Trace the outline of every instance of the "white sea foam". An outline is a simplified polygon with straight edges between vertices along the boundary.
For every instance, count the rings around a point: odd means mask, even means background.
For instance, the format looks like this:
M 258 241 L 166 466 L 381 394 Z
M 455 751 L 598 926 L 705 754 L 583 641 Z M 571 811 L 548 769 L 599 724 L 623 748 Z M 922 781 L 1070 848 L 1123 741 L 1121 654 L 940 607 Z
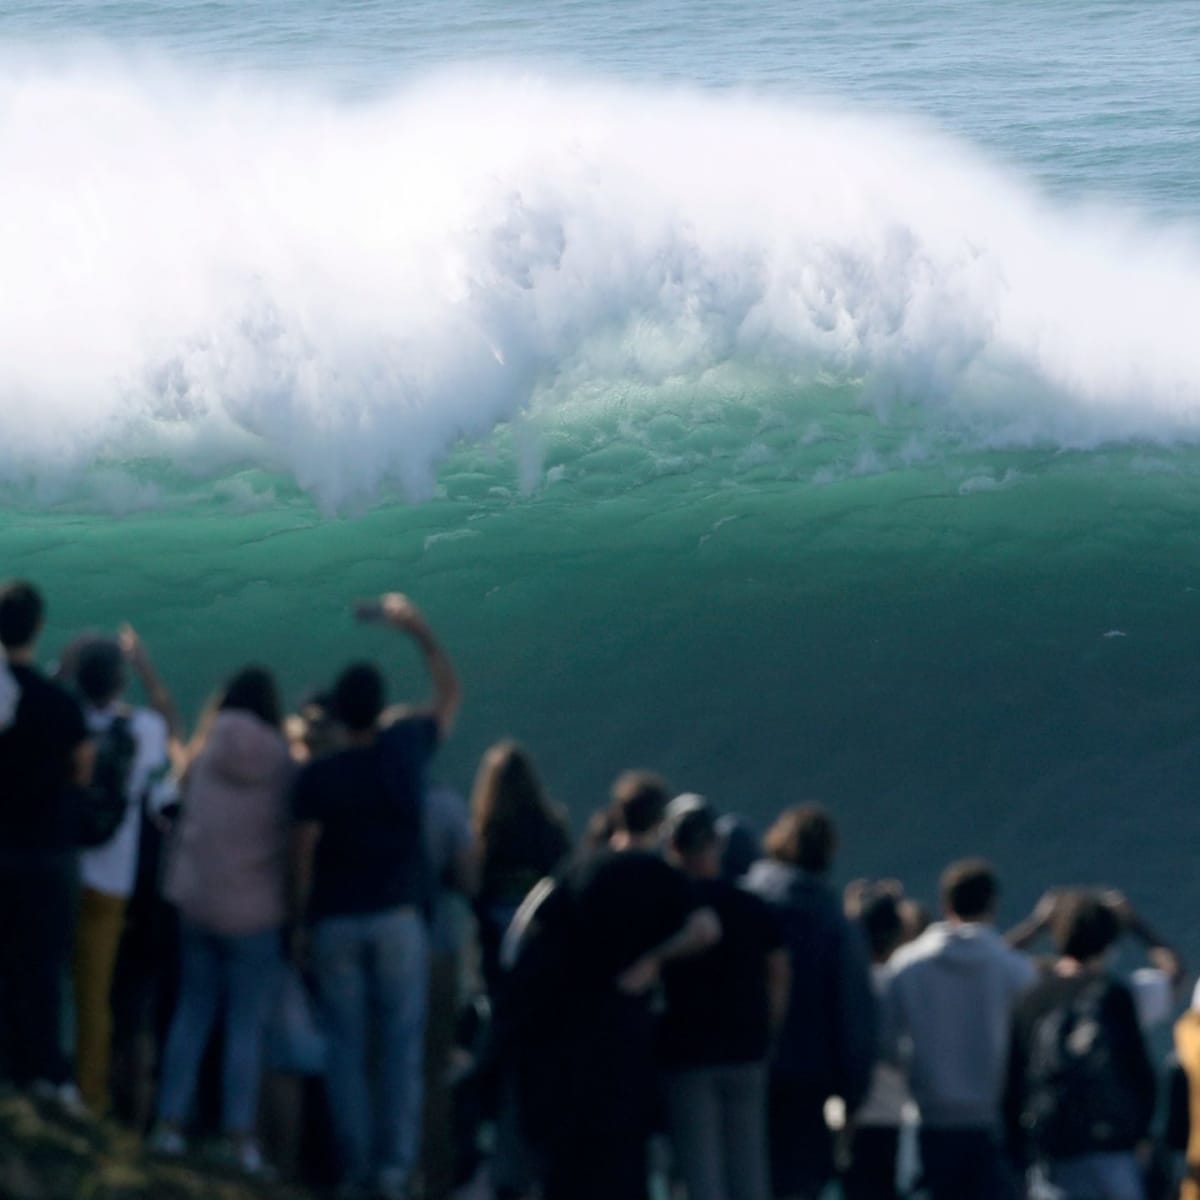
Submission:
M 861 383 L 857 396 L 886 423 L 900 404 L 917 406 L 918 425 L 986 446 L 1192 439 L 1200 433 L 1200 256 L 1191 230 L 1152 231 L 1131 214 L 1057 207 L 961 145 L 900 123 L 754 99 L 511 76 L 440 76 L 373 102 L 354 104 L 142 64 L 9 62 L 0 73 L 0 478 L 52 480 L 102 461 L 165 457 L 198 476 L 239 461 L 284 469 L 331 507 L 355 501 L 392 482 L 416 496 L 432 494 L 435 467 L 448 448 L 532 407 L 579 417 L 626 385 L 674 388 L 736 367 L 798 386 L 816 379 Z M 522 487 L 534 486 L 541 443 L 533 432 L 519 442 Z

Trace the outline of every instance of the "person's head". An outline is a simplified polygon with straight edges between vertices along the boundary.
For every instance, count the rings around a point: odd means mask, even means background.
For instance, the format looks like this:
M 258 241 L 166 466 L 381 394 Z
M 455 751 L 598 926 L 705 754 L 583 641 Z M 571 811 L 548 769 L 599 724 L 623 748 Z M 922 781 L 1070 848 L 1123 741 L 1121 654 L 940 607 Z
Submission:
M 875 885 L 866 887 L 860 898 L 857 919 L 866 937 L 872 960 L 876 963 L 885 963 L 905 939 L 900 898 L 892 887 Z
M 0 644 L 10 656 L 31 650 L 43 626 L 45 607 L 41 593 L 34 585 L 25 581 L 11 581 L 0 586 Z
M 341 748 L 343 732 L 341 727 L 331 715 L 329 696 L 322 692 L 315 692 L 308 695 L 301 703 L 297 711 L 287 716 L 284 722 L 284 732 L 296 761 L 303 763 L 311 762 Z
M 927 906 L 920 901 L 910 897 L 903 897 L 899 905 L 903 928 L 902 944 L 906 944 L 917 939 L 926 931 L 933 922 L 933 918 Z
M 940 899 L 944 913 L 950 919 L 965 923 L 989 922 L 994 918 L 999 896 L 999 880 L 991 864 L 983 858 L 970 858 L 953 862 L 943 872 L 940 882 Z
M 483 836 L 501 826 L 520 820 L 523 813 L 531 811 L 539 814 L 546 808 L 546 800 L 542 786 L 531 757 L 515 740 L 506 739 L 492 745 L 485 753 L 479 766 L 471 799 L 472 818 L 477 834 Z
M 1102 958 L 1118 939 L 1122 927 L 1117 915 L 1103 897 L 1093 892 L 1080 890 L 1066 893 L 1059 898 L 1051 923 L 1051 937 L 1060 956 L 1085 964 Z
M 616 829 L 614 815 L 610 805 L 606 805 L 593 811 L 586 824 L 580 846 L 581 850 L 586 853 L 598 852 L 607 848 L 610 844 Z
M 712 879 L 720 876 L 722 843 L 717 827 L 716 814 L 702 797 L 689 795 L 672 802 L 667 819 L 667 845 L 671 856 L 687 875 L 698 879 Z
M 382 674 L 373 664 L 361 662 L 353 664 L 342 671 L 335 684 L 332 695 L 332 714 L 351 734 L 365 734 L 375 727 L 386 706 L 386 688 Z
M 668 802 L 668 790 L 665 781 L 659 775 L 643 770 L 630 770 L 621 774 L 614 783 L 611 794 L 613 816 L 617 833 L 631 840 L 643 841 L 654 837 L 664 819 Z
M 722 843 L 721 875 L 731 881 L 741 879 L 762 856 L 762 840 L 753 827 L 742 818 L 734 814 L 725 814 L 717 820 L 717 831 Z
M 471 797 L 471 820 L 480 844 L 485 878 L 492 871 L 518 867 L 544 872 L 551 870 L 566 849 L 568 842 L 567 824 L 563 815 L 546 794 L 531 756 L 515 740 L 505 739 L 491 746 L 484 755 L 477 773 Z
M 823 875 L 831 869 L 838 844 L 836 827 L 830 814 L 822 805 L 805 804 L 789 808 L 782 813 L 768 831 L 764 840 L 764 848 L 768 857 L 799 868 L 812 874 Z
M 248 712 L 275 728 L 282 729 L 283 715 L 279 694 L 273 675 L 265 667 L 248 665 L 231 678 L 219 697 L 216 707 L 218 711 L 235 711 Z
M 86 702 L 96 708 L 103 708 L 118 698 L 126 687 L 127 677 L 124 655 L 118 642 L 113 638 L 96 637 L 88 640 L 78 649 L 74 669 L 75 686 Z

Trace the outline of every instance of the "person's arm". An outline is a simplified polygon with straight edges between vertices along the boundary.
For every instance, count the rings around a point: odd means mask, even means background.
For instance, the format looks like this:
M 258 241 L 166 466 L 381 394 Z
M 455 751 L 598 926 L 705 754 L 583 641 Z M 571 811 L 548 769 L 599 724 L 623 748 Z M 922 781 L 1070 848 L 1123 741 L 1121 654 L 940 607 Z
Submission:
M 307 932 L 304 920 L 312 888 L 315 854 L 321 834 L 321 825 L 315 821 L 301 821 L 293 827 L 289 860 L 289 923 L 291 927 L 291 951 L 296 961 L 303 961 L 307 954 Z
M 663 964 L 700 953 L 718 943 L 722 935 L 721 923 L 716 913 L 710 908 L 701 908 L 691 912 L 680 930 L 637 960 L 617 977 L 617 984 L 620 990 L 635 995 L 646 992 L 657 982 Z
M 461 703 L 461 689 L 450 658 L 436 638 L 427 621 L 413 602 L 400 593 L 388 593 L 373 601 L 361 602 L 356 607 L 356 616 L 363 622 L 383 622 L 410 635 L 417 644 L 425 658 L 433 683 L 433 697 L 428 710 L 437 722 L 440 735 L 444 740 L 451 731 Z
M 1019 1014 L 1013 1022 L 1009 1041 L 1005 1085 L 1002 1101 L 1005 1140 L 1008 1153 L 1018 1164 L 1026 1165 L 1029 1155 L 1027 1136 L 1022 1118 L 1025 1101 L 1025 1068 L 1027 1057 L 1024 1036 L 1024 1022 Z
M 1117 1069 L 1127 1080 L 1130 1094 L 1136 1103 L 1142 1138 L 1147 1135 L 1153 1118 L 1157 1099 L 1157 1076 L 1147 1050 L 1132 994 L 1124 985 L 1118 984 L 1111 989 L 1107 999 L 1110 1011 L 1110 1027 L 1115 1031 L 1113 1053 Z
M 158 675 L 146 646 L 131 624 L 125 623 L 119 631 L 119 643 L 129 665 L 141 684 L 149 707 L 160 714 L 167 723 L 168 731 L 172 742 L 178 742 L 182 736 L 179 714 L 172 695 Z
M 866 1097 L 880 1050 L 880 1022 L 879 1005 L 872 979 L 870 959 L 865 940 L 858 927 L 847 923 L 840 940 L 839 988 L 840 1044 L 838 1048 L 840 1069 L 840 1092 L 848 1117 L 852 1116 Z
M 1005 940 L 1012 949 L 1025 950 L 1048 928 L 1054 916 L 1059 900 L 1059 892 L 1051 888 L 1041 897 L 1031 914 L 1005 934 Z
M 1122 892 L 1111 891 L 1105 894 L 1105 901 L 1120 921 L 1123 930 L 1142 942 L 1146 949 L 1147 960 L 1166 975 L 1173 987 L 1178 989 L 1185 977 L 1184 965 L 1180 956 L 1145 920 Z
M 70 775 L 70 783 L 85 788 L 91 786 L 96 756 L 96 744 L 93 738 L 88 737 L 76 745 L 71 754 Z

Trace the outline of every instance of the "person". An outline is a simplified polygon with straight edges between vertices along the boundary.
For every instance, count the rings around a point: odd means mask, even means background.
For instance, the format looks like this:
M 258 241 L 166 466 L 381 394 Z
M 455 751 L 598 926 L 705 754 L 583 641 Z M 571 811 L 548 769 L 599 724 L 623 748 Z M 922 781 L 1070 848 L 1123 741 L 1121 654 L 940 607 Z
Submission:
M 517 742 L 507 738 L 491 746 L 480 761 L 471 797 L 471 819 L 479 847 L 480 886 L 474 905 L 484 986 L 495 1018 L 502 1027 L 505 1020 L 504 972 L 499 962 L 503 938 L 522 902 L 540 880 L 553 874 L 571 850 L 566 814 L 547 797 L 531 757 Z M 532 1183 L 531 1157 L 519 1127 L 512 1063 L 505 1058 L 498 1041 L 492 1040 L 482 1075 L 495 1120 L 495 1143 L 491 1166 L 492 1183 L 500 1199 L 524 1194 Z
M 479 867 L 477 842 L 466 803 L 455 789 L 443 783 L 432 783 L 426 790 L 423 818 L 426 847 L 433 888 L 430 907 L 430 973 L 424 1065 L 424 1097 L 420 1171 L 424 1200 L 449 1200 L 457 1183 L 457 1165 L 455 1161 L 451 1069 L 460 1003 L 465 927 L 469 919 L 463 901 L 472 899 L 478 890 Z
M 1081 890 L 1059 898 L 1051 929 L 1059 956 L 1051 972 L 1020 999 L 1014 1015 L 1004 1106 L 1010 1146 L 1020 1163 L 1037 1165 L 1065 1200 L 1143 1200 L 1144 1193 L 1136 1149 L 1147 1136 L 1156 1101 L 1156 1076 L 1145 1046 L 1133 997 L 1128 987 L 1107 972 L 1107 959 L 1122 929 L 1114 907 L 1101 895 Z
M 93 1115 L 106 1116 L 110 1106 L 110 1071 L 113 1027 L 111 997 L 116 958 L 124 929 L 126 907 L 134 889 L 144 812 L 158 812 L 177 799 L 177 782 L 171 768 L 171 727 L 159 708 L 173 712 L 171 699 L 156 673 L 147 650 L 132 628 L 126 627 L 119 638 L 89 637 L 76 647 L 71 675 L 83 703 L 87 729 L 99 745 L 128 735 L 130 756 L 123 782 L 126 809 L 114 834 L 100 846 L 83 851 L 80 858 L 81 891 L 73 961 L 76 1039 L 75 1044 L 75 1076 L 84 1101 Z M 126 706 L 122 701 L 130 666 L 136 673 L 155 708 Z
M 847 1130 L 848 1158 L 842 1177 L 844 1200 L 899 1200 L 898 1179 L 902 1135 L 911 1124 L 913 1104 L 900 1069 L 894 1064 L 882 1059 L 875 1065 L 868 1095 Z M 845 915 L 858 922 L 865 935 L 870 950 L 872 981 L 878 996 L 882 996 L 886 984 L 889 962 L 896 950 L 908 940 L 901 886 L 894 879 L 874 882 L 857 881 L 845 890 Z
M 920 1148 L 926 1186 L 932 1200 L 1008 1200 L 1016 1194 L 1014 1176 L 1001 1142 L 1003 1093 L 1013 1010 L 1020 995 L 1035 982 L 1037 971 L 1031 960 L 1008 946 L 993 927 L 1000 887 L 995 872 L 984 859 L 967 859 L 950 864 L 941 877 L 940 892 L 944 918 L 893 956 L 885 989 L 883 1047 L 890 1058 L 906 1067 L 909 1085 L 921 1114 Z
M 428 905 L 431 893 L 430 870 L 422 825 L 428 763 L 452 727 L 462 699 L 453 666 L 422 614 L 409 599 L 395 592 L 357 606 L 359 621 L 380 623 L 412 637 L 424 655 L 433 681 L 433 703 L 419 709 L 385 710 L 385 682 L 375 665 L 357 662 L 343 670 L 332 691 L 332 710 L 344 731 L 345 747 L 305 766 L 294 789 L 293 810 L 297 825 L 293 841 L 294 911 L 307 920 L 296 932 L 296 954 L 304 956 L 311 926 L 312 957 L 329 1040 L 327 1082 L 346 1189 L 376 1189 L 387 1198 L 404 1196 L 417 1161 L 422 1109 L 422 1063 L 429 977 Z
M 63 991 L 76 912 L 78 790 L 90 783 L 95 748 L 78 702 L 62 687 L 48 680 L 35 666 L 37 644 L 44 625 L 45 605 L 40 592 L 30 582 L 16 581 L 0 586 L 0 644 L 3 648 L 3 681 L 7 699 L 0 728 L 0 1057 L 5 1074 L 15 1086 L 50 1095 L 72 1108 L 80 1104 L 61 1042 Z
M 760 835 L 747 820 L 735 814 L 725 814 L 717 819 L 717 832 L 722 845 L 721 862 L 721 876 L 734 882 L 742 880 L 762 855 L 762 840 Z
M 471 796 L 471 818 L 480 853 L 480 884 L 475 906 L 479 932 L 483 976 L 489 995 L 495 999 L 500 987 L 499 951 L 503 937 L 520 904 L 539 880 L 553 873 L 570 852 L 570 838 L 565 814 L 547 798 L 530 755 L 515 741 L 505 739 L 489 748 L 481 761 Z
M 810 803 L 789 808 L 774 823 L 763 840 L 767 857 L 750 868 L 745 887 L 772 904 L 782 924 L 791 962 L 792 980 L 788 1011 L 772 1057 L 769 1090 L 769 1140 L 773 1189 L 776 1197 L 817 1197 L 835 1173 L 832 1138 L 823 1114 L 827 1100 L 840 1096 L 850 1117 L 866 1095 L 876 1057 L 878 1017 L 865 940 L 845 916 L 839 899 L 827 882 L 837 848 L 837 830 L 827 809 Z
M 509 1033 L 518 1054 L 525 1131 L 541 1156 L 543 1200 L 645 1200 L 648 1178 L 648 1142 L 658 1117 L 652 996 L 665 963 L 706 949 L 720 938 L 720 924 L 712 909 L 696 907 L 688 881 L 666 862 L 659 851 L 659 835 L 667 804 L 666 786 L 660 778 L 642 770 L 623 773 L 613 786 L 612 805 L 616 827 L 611 846 L 571 862 L 553 887 L 540 888 L 536 911 L 518 914 L 513 926 L 523 930 L 508 989 L 515 1026 Z
M 179 829 L 166 871 L 165 894 L 178 908 L 181 916 L 180 991 L 164 1054 L 153 1149 L 166 1155 L 185 1151 L 184 1129 L 191 1115 L 201 1063 L 214 1025 L 223 1017 L 224 1036 L 221 1081 L 221 1124 L 232 1163 L 250 1174 L 266 1169 L 255 1133 L 266 1023 L 275 999 L 282 965 L 282 934 L 286 910 L 287 796 L 294 774 L 275 680 L 265 668 L 249 665 L 231 679 L 204 720 L 190 750 Z
M 663 972 L 665 1006 L 658 1037 L 676 1172 L 684 1182 L 688 1200 L 766 1200 L 771 1195 L 767 1151 L 767 1059 L 771 1039 L 786 1014 L 790 971 L 788 955 L 776 915 L 763 900 L 722 877 L 722 840 L 712 808 L 702 800 L 681 808 L 669 821 L 668 855 L 693 883 L 694 902 L 713 910 L 723 930 L 720 942 L 703 952 L 665 965 Z
M 1177 1002 L 1181 1000 L 1186 974 L 1180 954 L 1149 923 L 1121 891 L 1109 888 L 1103 894 L 1104 901 L 1112 910 L 1117 920 L 1120 933 L 1142 947 L 1147 962 L 1129 975 L 1127 984 L 1133 996 L 1143 1032 L 1150 1033 L 1168 1021 Z M 1032 913 L 1004 936 L 1009 945 L 1022 950 L 1028 950 L 1041 934 L 1052 930 L 1060 900 L 1073 893 L 1068 889 L 1051 889 L 1040 898 Z
M 1173 1096 L 1172 1108 L 1177 1130 L 1176 1142 L 1181 1143 L 1184 1154 L 1184 1175 L 1179 1200 L 1200 1200 L 1200 981 L 1194 989 L 1189 1009 L 1180 1016 L 1174 1027 L 1174 1042 L 1178 1073 L 1182 1077 Z

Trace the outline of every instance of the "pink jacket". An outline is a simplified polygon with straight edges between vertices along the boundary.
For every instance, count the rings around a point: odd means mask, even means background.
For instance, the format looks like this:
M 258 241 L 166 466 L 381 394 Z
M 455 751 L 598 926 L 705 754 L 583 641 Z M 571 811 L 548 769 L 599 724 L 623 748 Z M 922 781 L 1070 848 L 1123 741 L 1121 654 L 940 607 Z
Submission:
M 169 860 L 164 891 L 186 919 L 203 928 L 224 935 L 251 934 L 281 925 L 285 918 L 285 879 L 288 832 L 288 795 L 294 772 L 286 741 L 280 732 L 245 710 L 225 710 L 217 713 L 203 748 L 192 765 L 187 782 L 180 828 Z

